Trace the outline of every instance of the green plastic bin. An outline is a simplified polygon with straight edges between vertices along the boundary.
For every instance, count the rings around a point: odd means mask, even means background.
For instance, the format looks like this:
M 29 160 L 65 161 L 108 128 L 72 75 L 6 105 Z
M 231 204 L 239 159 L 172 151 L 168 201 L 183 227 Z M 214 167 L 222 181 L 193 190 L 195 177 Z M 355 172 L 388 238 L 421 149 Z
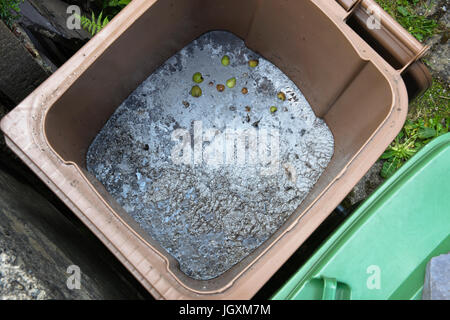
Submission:
M 296 273 L 271 299 L 287 299 L 291 300 L 350 299 L 421 299 L 426 266 L 432 257 L 450 252 L 450 133 L 435 139 L 423 148 L 397 172 L 381 186 L 343 223 Z

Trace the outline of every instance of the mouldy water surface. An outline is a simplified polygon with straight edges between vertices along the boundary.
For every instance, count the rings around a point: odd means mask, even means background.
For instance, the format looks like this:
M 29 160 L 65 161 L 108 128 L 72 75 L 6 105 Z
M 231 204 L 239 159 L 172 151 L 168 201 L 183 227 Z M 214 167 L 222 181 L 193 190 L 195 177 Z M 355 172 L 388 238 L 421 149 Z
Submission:
M 333 136 L 324 121 L 316 117 L 299 89 L 281 70 L 246 47 L 242 40 L 227 32 L 215 31 L 201 36 L 171 58 L 159 68 L 132 93 L 115 112 L 94 140 L 87 153 L 87 168 L 130 215 L 180 263 L 181 270 L 192 278 L 206 280 L 219 276 L 248 255 L 272 235 L 287 219 L 304 199 L 329 163 L 333 153 Z M 191 76 L 200 71 L 205 79 L 199 84 L 203 96 L 196 98 L 191 96 L 190 91 L 194 83 Z M 233 77 L 237 78 L 236 87 L 219 92 L 215 87 Z M 259 66 L 250 69 L 248 61 L 252 59 L 259 59 Z M 230 65 L 223 66 L 220 59 L 225 55 L 230 56 Z M 287 96 L 284 102 L 276 97 L 281 90 Z M 277 112 L 270 112 L 270 106 L 277 106 Z M 245 96 L 240 90 L 245 87 L 249 90 Z

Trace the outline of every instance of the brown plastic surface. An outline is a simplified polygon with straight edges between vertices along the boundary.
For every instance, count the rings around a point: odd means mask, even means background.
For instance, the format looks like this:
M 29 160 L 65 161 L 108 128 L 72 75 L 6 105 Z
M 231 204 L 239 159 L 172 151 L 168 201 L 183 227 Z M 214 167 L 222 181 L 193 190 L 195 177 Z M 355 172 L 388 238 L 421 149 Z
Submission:
M 359 0 L 335 0 L 347 11 L 351 11 L 356 4 L 357 6 L 358 1 Z
M 363 0 L 359 2 L 355 0 L 338 0 L 342 2 L 356 2 L 351 8 L 352 12 L 350 16 L 347 16 L 346 20 L 353 20 L 349 24 L 380 54 L 395 68 L 399 70 L 402 75 L 407 87 L 409 98 L 412 99 L 424 92 L 431 84 L 431 76 L 423 63 L 418 61 L 429 48 L 424 46 L 410 34 L 373 0 Z M 372 12 L 377 12 L 377 17 L 381 24 L 381 28 L 371 30 L 367 23 L 369 16 Z
M 163 0 L 134 0 L 104 29 L 53 75 L 1 121 L 1 129 L 5 132 L 7 143 L 34 171 L 80 218 L 155 297 L 167 299 L 246 299 L 252 297 L 333 210 L 377 159 L 400 130 L 406 117 L 408 105 L 408 94 L 400 72 L 386 61 L 345 22 L 347 12 L 336 1 L 322 0 L 230 0 L 221 2 L 204 0 L 179 1 Z M 216 29 L 227 30 L 244 39 L 247 45 L 274 63 L 296 83 L 310 103 L 315 113 L 326 121 L 335 138 L 335 152 L 329 165 L 306 199 L 277 232 L 249 256 L 218 278 L 206 281 L 193 280 L 181 272 L 176 261 L 137 225 L 85 168 L 85 156 L 90 143 L 114 111 L 128 95 L 162 63 L 201 34 Z

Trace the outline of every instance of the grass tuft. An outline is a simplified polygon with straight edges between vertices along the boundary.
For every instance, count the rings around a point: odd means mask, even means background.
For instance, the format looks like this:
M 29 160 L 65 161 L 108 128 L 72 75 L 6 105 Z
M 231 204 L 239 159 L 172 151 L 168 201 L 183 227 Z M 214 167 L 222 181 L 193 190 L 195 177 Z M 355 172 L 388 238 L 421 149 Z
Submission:
M 423 15 L 417 14 L 415 10 L 418 6 L 426 6 L 425 1 L 415 0 L 376 0 L 384 10 L 388 12 L 392 16 L 407 30 L 420 41 L 424 41 L 435 33 L 438 27 L 438 23 L 434 20 Z
M 409 159 L 434 138 L 449 132 L 450 118 L 450 95 L 448 89 L 448 84 L 442 83 L 437 79 L 433 79 L 433 85 L 422 96 L 417 98 L 410 103 L 408 117 L 402 130 L 380 158 L 384 161 L 380 174 L 383 178 L 387 178 L 391 176 Z M 417 13 L 418 9 L 428 9 L 425 0 L 376 0 L 384 10 L 392 16 L 407 30 L 420 41 L 424 42 L 439 31 L 439 26 L 438 22 L 429 17 L 424 16 Z

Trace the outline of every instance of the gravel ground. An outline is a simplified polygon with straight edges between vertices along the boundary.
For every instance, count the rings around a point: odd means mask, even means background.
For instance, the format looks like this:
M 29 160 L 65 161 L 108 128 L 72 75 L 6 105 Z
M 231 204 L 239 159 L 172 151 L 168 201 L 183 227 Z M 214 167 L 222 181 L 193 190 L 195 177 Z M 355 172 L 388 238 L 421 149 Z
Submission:
M 333 153 L 333 137 L 325 123 L 316 117 L 306 100 L 293 82 L 276 67 L 245 47 L 243 41 L 230 33 L 215 31 L 202 36 L 170 59 L 145 81 L 117 110 L 90 147 L 87 158 L 88 168 L 136 221 L 171 254 L 179 261 L 181 269 L 191 277 L 204 280 L 217 277 L 249 254 L 266 240 L 281 226 L 307 195 L 327 165 Z M 196 72 L 202 72 L 205 79 L 200 85 L 204 93 L 199 99 L 188 95 L 193 84 L 192 75 Z M 223 83 L 233 76 L 237 78 L 237 86 L 219 93 L 215 84 Z M 177 163 L 178 152 L 171 152 L 180 145 L 189 158 L 186 162 Z M 225 53 L 231 57 L 231 64 L 225 67 L 220 62 Z M 254 58 L 260 59 L 258 67 L 250 68 L 247 61 Z M 283 102 L 276 97 L 279 91 L 285 92 L 287 99 Z M 279 147 L 279 157 L 263 159 L 262 154 L 276 155 Z M 228 130 L 236 130 L 236 142 L 230 138 Z M 239 149 L 248 155 L 239 161 Z M 279 107 L 275 113 L 270 113 L 270 105 Z M 242 87 L 248 87 L 248 94 L 241 93 Z M 182 133 L 174 139 L 173 132 Z M 181 135 L 185 140 L 177 142 Z M 200 120 L 203 128 L 197 127 Z M 193 157 L 189 154 L 193 148 Z
M 47 294 L 44 287 L 38 279 L 25 270 L 23 264 L 19 262 L 16 256 L 12 252 L 2 251 L 5 249 L 0 248 L 0 300 L 43 300 L 47 298 Z
M 429 10 L 427 10 L 420 8 L 418 12 L 431 18 L 439 22 L 442 26 L 442 30 L 426 41 L 426 44 L 430 45 L 431 49 L 427 56 L 425 57 L 432 73 L 436 77 L 440 79 L 449 86 L 450 80 L 450 43 L 448 40 L 450 36 L 450 3 L 446 0 L 429 0 L 430 6 Z

